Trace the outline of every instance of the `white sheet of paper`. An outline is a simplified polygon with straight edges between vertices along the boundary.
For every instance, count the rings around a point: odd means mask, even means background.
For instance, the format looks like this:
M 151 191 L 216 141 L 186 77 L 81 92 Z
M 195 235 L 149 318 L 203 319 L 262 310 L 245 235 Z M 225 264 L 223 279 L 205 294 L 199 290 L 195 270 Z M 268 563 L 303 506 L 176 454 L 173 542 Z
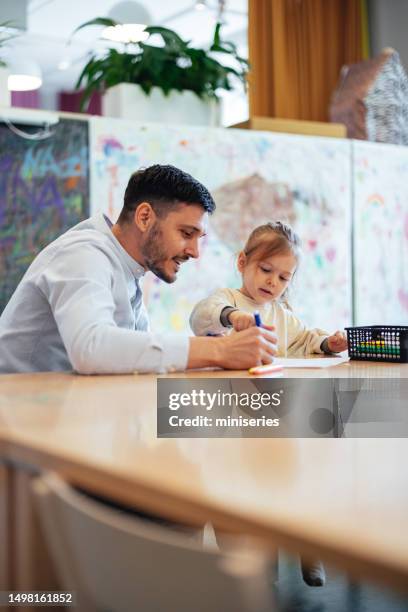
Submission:
M 335 366 L 349 361 L 349 356 L 343 357 L 336 357 L 314 358 L 278 358 L 274 359 L 274 364 L 281 365 L 286 368 L 325 368 Z

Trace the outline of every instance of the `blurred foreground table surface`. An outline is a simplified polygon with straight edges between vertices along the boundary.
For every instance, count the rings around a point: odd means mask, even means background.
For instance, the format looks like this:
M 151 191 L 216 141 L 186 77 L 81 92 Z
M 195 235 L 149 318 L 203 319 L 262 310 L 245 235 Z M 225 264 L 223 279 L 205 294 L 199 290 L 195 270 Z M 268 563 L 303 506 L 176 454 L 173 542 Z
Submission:
M 157 439 L 156 434 L 156 375 L 94 376 L 86 377 L 67 373 L 0 375 L 0 540 L 4 545 L 0 554 L 0 589 L 34 588 L 44 585 L 44 576 L 37 576 L 39 547 L 27 548 L 33 520 L 29 487 L 30 478 L 43 470 L 54 470 L 73 484 L 126 505 L 185 523 L 201 525 L 210 520 L 219 529 L 255 536 L 266 548 L 282 547 L 289 551 L 309 554 L 334 563 L 357 577 L 362 576 L 404 589 L 408 584 L 408 441 L 404 439 L 284 439 L 246 438 L 224 439 Z M 408 364 L 350 362 L 327 369 L 286 369 L 283 376 L 316 378 L 345 377 L 408 378 Z M 173 374 L 172 378 L 246 377 L 247 372 L 202 370 Z

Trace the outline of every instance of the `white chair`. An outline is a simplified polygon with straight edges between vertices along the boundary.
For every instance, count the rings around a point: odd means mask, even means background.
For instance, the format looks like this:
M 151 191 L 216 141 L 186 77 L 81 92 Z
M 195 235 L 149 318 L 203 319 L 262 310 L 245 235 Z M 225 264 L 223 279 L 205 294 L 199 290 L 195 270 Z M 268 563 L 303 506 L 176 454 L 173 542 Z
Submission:
M 163 527 L 109 507 L 76 491 L 52 473 L 33 480 L 33 491 L 47 543 L 63 588 L 76 594 L 78 611 L 94 612 L 270 612 L 274 609 L 272 593 L 267 577 L 268 559 L 258 551 L 238 550 L 228 552 L 208 551 L 171 528 Z

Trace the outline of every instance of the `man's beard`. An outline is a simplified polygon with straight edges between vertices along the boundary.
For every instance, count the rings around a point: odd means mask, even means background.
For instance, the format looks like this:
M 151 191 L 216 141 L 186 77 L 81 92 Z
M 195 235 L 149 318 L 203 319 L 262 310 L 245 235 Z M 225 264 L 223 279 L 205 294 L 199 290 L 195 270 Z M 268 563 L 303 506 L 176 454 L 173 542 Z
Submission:
M 159 222 L 156 221 L 150 231 L 142 248 L 142 253 L 146 267 L 159 278 L 167 283 L 173 283 L 176 279 L 176 273 L 172 276 L 168 275 L 165 270 L 164 267 L 165 262 L 170 260 L 170 256 L 166 252 L 163 246 L 163 234 Z M 188 261 L 188 258 L 184 255 L 176 256 L 173 259 Z

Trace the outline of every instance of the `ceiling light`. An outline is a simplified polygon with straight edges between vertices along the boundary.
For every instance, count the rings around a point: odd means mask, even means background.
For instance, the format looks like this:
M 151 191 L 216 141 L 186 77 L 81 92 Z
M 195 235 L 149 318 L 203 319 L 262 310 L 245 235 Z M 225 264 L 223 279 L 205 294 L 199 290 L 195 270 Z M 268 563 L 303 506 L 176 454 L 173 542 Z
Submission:
M 140 42 L 146 40 L 150 35 L 143 30 L 151 23 L 151 17 L 147 10 L 139 3 L 130 0 L 117 3 L 109 12 L 108 16 L 112 19 L 118 22 L 118 25 L 105 28 L 102 33 L 103 37 L 116 42 Z
M 8 77 L 8 89 L 11 91 L 25 91 L 38 89 L 42 83 L 42 76 L 40 66 L 34 60 L 24 59 L 16 59 L 8 61 L 9 76 Z
M 195 4 L 195 9 L 198 11 L 206 10 L 207 6 L 206 0 L 197 0 L 197 1 Z

